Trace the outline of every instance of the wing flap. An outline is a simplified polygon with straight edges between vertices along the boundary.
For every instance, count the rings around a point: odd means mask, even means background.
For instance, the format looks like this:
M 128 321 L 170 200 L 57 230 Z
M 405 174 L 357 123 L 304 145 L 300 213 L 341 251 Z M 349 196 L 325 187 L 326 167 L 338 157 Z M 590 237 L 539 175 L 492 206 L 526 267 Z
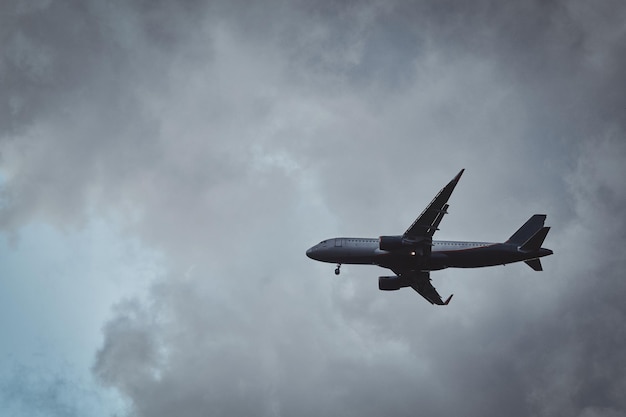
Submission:
M 413 271 L 411 272 L 402 274 L 402 276 L 409 279 L 410 285 L 415 291 L 432 304 L 439 305 L 447 305 L 453 296 L 451 294 L 444 302 L 440 295 L 432 284 L 429 276 L 429 272 L 423 271 Z

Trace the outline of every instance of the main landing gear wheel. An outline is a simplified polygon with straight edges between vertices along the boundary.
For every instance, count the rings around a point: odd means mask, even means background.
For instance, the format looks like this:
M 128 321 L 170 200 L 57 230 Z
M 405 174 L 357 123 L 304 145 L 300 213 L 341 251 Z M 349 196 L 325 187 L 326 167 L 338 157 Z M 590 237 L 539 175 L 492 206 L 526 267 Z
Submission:
M 339 275 L 340 274 L 340 270 L 341 264 L 338 264 L 334 272 L 335 272 L 335 275 Z

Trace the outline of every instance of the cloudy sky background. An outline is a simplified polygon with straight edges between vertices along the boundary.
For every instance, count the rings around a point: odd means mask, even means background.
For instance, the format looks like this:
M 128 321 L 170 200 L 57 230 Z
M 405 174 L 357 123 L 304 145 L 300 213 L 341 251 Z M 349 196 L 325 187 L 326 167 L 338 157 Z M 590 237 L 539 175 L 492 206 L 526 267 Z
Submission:
M 620 1 L 517 2 L 465 1 L 296 2 L 110 1 L 4 1 L 0 7 L 0 332 L 0 408 L 15 416 L 327 415 L 626 416 L 625 238 L 626 179 L 626 6 Z M 379 292 L 376 280 L 386 270 L 346 265 L 337 279 L 333 265 L 311 262 L 303 252 L 322 239 L 336 235 L 367 236 L 401 233 L 460 168 L 467 168 L 436 238 L 503 241 L 533 213 L 545 213 L 552 228 L 545 245 L 555 251 L 538 274 L 523 264 L 476 270 L 445 270 L 432 275 L 441 295 L 456 294 L 448 308 L 433 307 L 412 291 Z

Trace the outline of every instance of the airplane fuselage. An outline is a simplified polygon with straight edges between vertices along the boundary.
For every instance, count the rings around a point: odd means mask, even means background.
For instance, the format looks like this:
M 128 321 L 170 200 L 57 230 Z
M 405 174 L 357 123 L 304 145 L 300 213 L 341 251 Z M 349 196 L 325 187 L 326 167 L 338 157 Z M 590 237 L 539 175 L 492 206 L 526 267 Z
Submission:
M 472 242 L 454 241 L 433 241 L 430 254 L 424 254 L 410 248 L 403 250 L 386 251 L 379 248 L 379 238 L 371 238 L 337 237 L 325 240 L 309 249 L 306 253 L 309 258 L 324 262 L 340 264 L 353 264 L 376 265 L 394 270 L 399 269 L 418 269 L 424 271 L 431 271 L 449 268 L 478 268 L 505 264 L 543 257 L 552 254 L 551 250 L 543 248 L 533 251 L 521 251 L 517 245 L 509 243 Z

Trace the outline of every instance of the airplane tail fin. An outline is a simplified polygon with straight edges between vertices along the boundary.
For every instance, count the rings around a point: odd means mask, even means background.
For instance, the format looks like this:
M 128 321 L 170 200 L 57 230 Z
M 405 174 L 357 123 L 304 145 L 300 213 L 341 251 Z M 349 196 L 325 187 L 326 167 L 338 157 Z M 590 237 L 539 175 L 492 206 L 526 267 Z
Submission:
M 519 247 L 519 251 L 527 252 L 538 251 L 543 243 L 551 227 L 543 227 L 539 230 L 531 237 Z
M 522 246 L 537 233 L 544 227 L 544 223 L 547 216 L 542 214 L 535 214 L 508 239 L 505 243 L 514 244 L 518 246 Z M 542 239 L 540 243 L 544 241 Z M 545 238 L 545 235 L 542 237 Z
M 542 227 L 538 230 L 528 239 L 521 245 L 517 248 L 521 252 L 527 252 L 531 253 L 540 251 L 542 249 L 541 247 L 551 227 Z M 524 260 L 524 262 L 535 271 L 543 271 L 542 265 L 539 258 Z M 549 253 L 553 253 L 550 250 Z

